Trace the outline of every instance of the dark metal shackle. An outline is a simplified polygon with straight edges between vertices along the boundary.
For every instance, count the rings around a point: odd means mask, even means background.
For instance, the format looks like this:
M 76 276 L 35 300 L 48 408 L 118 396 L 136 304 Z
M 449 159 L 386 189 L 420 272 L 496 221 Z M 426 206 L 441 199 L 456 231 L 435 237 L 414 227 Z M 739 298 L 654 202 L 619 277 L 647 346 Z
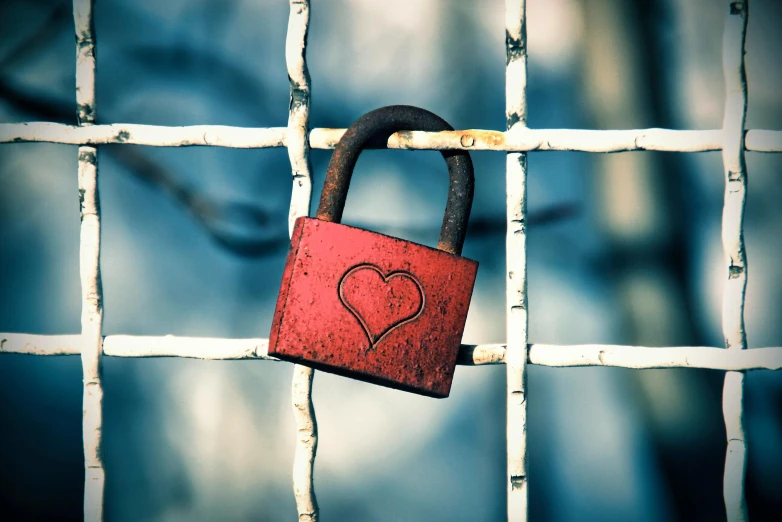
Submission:
M 351 177 L 360 152 L 370 144 L 376 144 L 385 149 L 389 135 L 399 131 L 421 131 L 434 132 L 454 130 L 446 121 L 431 112 L 414 106 L 395 105 L 380 108 L 367 113 L 356 120 L 346 131 L 335 148 L 329 164 L 316 218 L 339 223 L 342 217 Z M 448 167 L 450 181 L 447 202 L 438 244 L 438 249 L 457 255 L 461 254 L 472 204 L 474 188 L 474 171 L 469 152 L 461 150 L 442 150 L 442 154 Z

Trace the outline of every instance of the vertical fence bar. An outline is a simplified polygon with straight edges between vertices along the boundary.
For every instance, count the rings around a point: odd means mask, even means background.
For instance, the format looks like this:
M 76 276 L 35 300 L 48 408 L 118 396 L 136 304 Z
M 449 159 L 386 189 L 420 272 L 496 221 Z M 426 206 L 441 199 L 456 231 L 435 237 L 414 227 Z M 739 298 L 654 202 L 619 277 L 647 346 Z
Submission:
M 309 0 L 290 0 L 290 13 L 286 44 L 286 60 L 290 85 L 290 102 L 286 144 L 292 168 L 293 186 L 289 218 L 289 233 L 293 228 L 296 217 L 309 215 L 311 197 L 311 175 L 308 134 L 310 98 L 310 80 L 306 63 L 306 51 L 308 28 L 310 16 Z M 313 482 L 314 464 L 317 448 L 317 424 L 312 398 L 312 384 L 315 370 L 301 365 L 294 365 L 292 388 L 292 400 L 297 429 L 297 437 L 293 467 L 293 489 L 300 522 L 317 522 L 319 513 Z
M 508 520 L 526 521 L 528 514 L 528 490 L 526 436 L 526 369 L 528 336 L 526 239 L 526 195 L 527 153 L 508 153 L 506 159 L 507 225 L 506 248 L 507 350 L 506 354 L 507 396 L 507 464 Z M 506 123 L 508 131 L 515 127 L 526 127 L 527 117 L 526 95 L 527 69 L 525 0 L 506 0 Z
M 82 295 L 81 333 L 82 337 L 83 399 L 83 442 L 85 465 L 84 520 L 92 522 L 103 521 L 105 474 L 101 455 L 102 435 L 102 411 L 103 391 L 101 381 L 102 330 L 103 309 L 102 304 L 102 289 L 99 263 L 100 253 L 100 204 L 98 186 L 97 148 L 81 146 L 78 152 L 78 184 L 81 217 L 80 238 L 80 276 Z M 96 117 L 95 96 L 96 50 L 93 16 L 94 0 L 73 0 L 76 47 L 76 93 L 78 124 L 82 126 L 93 125 Z
M 743 224 L 746 199 L 747 177 L 744 153 L 744 132 L 747 104 L 747 87 L 744 61 L 745 43 L 749 1 L 727 1 L 728 12 L 726 19 L 723 40 L 723 68 L 726 92 L 723 126 L 723 149 L 722 153 L 726 182 L 722 226 L 722 239 L 727 265 L 727 278 L 724 289 L 722 322 L 726 348 L 730 350 L 742 350 L 747 348 L 744 320 L 744 307 L 747 278 L 747 265 L 743 234 Z M 727 371 L 725 377 L 723 395 L 723 412 L 728 440 L 724 475 L 723 490 L 728 522 L 748 521 L 744 488 L 747 460 L 743 405 L 743 396 L 745 371 Z

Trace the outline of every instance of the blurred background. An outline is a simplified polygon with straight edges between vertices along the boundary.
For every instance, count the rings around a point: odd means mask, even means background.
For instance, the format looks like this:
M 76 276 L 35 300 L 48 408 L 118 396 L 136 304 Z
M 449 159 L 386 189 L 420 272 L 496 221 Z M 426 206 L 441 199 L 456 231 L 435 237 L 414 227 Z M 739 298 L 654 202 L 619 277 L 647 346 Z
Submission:
M 720 153 L 685 154 L 644 152 L 607 155 L 549 151 L 529 154 L 529 297 L 531 342 L 723 346 L 719 312 L 725 271 L 720 234 L 724 182 Z M 291 179 L 286 149 L 159 148 L 122 145 L 99 147 L 103 227 L 102 275 L 105 300 L 104 334 L 267 337 L 286 252 Z M 266 362 L 104 358 L 105 413 L 104 438 L 108 518 L 118 521 L 294 520 L 291 471 L 295 429 L 290 401 L 291 364 Z M 722 372 L 694 370 L 557 369 L 529 366 L 528 434 L 531 520 L 723 521 L 722 478 L 726 442 L 721 408 Z M 505 511 L 505 367 L 457 367 L 451 399 L 438 401 L 318 373 L 313 388 L 320 434 L 314 479 L 324 521 L 502 521 Z M 528 0 L 529 127 L 720 129 L 724 95 L 720 43 L 727 1 Z M 98 122 L 182 125 L 286 126 L 289 94 L 284 49 L 289 6 L 285 0 L 181 0 L 153 1 L 101 0 L 96 4 Z M 345 127 L 371 108 L 400 103 L 424 106 L 459 128 L 504 129 L 504 1 L 316 0 L 313 4 L 307 57 L 312 81 L 311 127 Z M 75 145 L 25 144 L 0 145 L 0 331 L 51 334 L 79 333 L 78 210 Z M 79 520 L 82 506 L 81 369 L 79 358 L 3 355 L 0 359 L 0 508 L 5 520 Z M 4 0 L 0 5 L 0 122 L 51 121 L 75 124 L 73 20 L 70 1 Z M 446 168 L 437 152 L 368 151 L 359 161 L 343 221 L 434 246 L 447 192 Z M 750 347 L 782 346 L 782 155 L 747 153 L 749 188 L 745 224 L 749 271 L 745 318 Z M 504 342 L 505 154 L 476 151 L 476 193 L 464 255 L 481 262 L 464 343 Z M 749 442 L 747 498 L 751 520 L 777 520 L 782 509 L 782 373 L 758 370 L 746 375 L 746 417 Z M 782 130 L 781 1 L 751 0 L 746 51 L 749 99 L 747 128 Z M 315 207 L 331 151 L 312 150 Z

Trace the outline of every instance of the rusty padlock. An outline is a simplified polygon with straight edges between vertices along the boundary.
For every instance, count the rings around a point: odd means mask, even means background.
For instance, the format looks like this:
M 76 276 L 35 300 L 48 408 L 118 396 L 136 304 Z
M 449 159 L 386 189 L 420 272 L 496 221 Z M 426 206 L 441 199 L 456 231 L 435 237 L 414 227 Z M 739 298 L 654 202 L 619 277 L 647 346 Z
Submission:
M 295 222 L 270 335 L 269 355 L 321 370 L 389 387 L 440 398 L 448 397 L 479 263 L 460 256 L 473 199 L 474 172 L 470 156 L 466 151 L 442 151 L 449 170 L 450 186 L 437 249 L 372 232 L 340 224 L 351 176 L 360 152 L 371 142 L 383 145 L 392 133 L 405 130 L 441 131 L 454 129 L 443 120 L 427 110 L 409 106 L 389 106 L 364 114 L 349 127 L 336 147 L 330 161 L 316 218 L 300 217 Z

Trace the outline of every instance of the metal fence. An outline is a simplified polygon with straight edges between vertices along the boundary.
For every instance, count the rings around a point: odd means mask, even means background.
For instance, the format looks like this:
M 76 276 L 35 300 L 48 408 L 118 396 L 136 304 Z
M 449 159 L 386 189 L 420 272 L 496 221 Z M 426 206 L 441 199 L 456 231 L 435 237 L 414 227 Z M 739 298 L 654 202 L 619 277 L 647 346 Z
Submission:
M 724 0 L 726 15 L 722 54 L 726 92 L 723 129 L 696 131 L 659 129 L 611 130 L 527 129 L 527 61 L 525 0 L 506 0 L 506 132 L 482 130 L 442 132 L 400 132 L 388 138 L 388 148 L 489 150 L 506 152 L 507 228 L 506 243 L 507 345 L 462 345 L 459 357 L 459 365 L 505 364 L 507 369 L 507 483 L 509 520 L 527 520 L 528 492 L 526 429 L 526 364 L 535 364 L 555 367 L 610 366 L 640 369 L 680 367 L 725 370 L 723 413 L 728 436 L 723 489 L 728 521 L 743 521 L 748 519 L 744 491 L 748 447 L 743 420 L 743 387 L 746 370 L 760 369 L 782 370 L 782 347 L 748 349 L 744 325 L 744 300 L 747 278 L 747 265 L 743 237 L 743 222 L 746 193 L 745 151 L 782 152 L 782 131 L 746 130 L 747 91 L 744 52 L 749 2 Z M 651 150 L 689 152 L 722 150 L 725 178 L 722 236 L 726 265 L 722 317 L 725 347 L 649 347 L 606 345 L 559 346 L 528 343 L 528 321 L 526 260 L 527 152 L 544 150 L 610 152 Z M 311 196 L 310 148 L 332 149 L 345 129 L 309 129 L 310 81 L 305 58 L 309 20 L 309 0 L 291 0 L 285 53 L 290 84 L 290 108 L 287 128 L 243 128 L 219 126 L 170 127 L 127 124 L 96 125 L 95 86 L 96 66 L 92 0 L 74 0 L 76 47 L 76 91 L 78 126 L 41 122 L 0 125 L 0 142 L 46 142 L 78 145 L 78 184 L 81 207 L 80 272 L 82 295 L 82 334 L 52 336 L 0 333 L 0 352 L 42 355 L 81 355 L 84 379 L 83 430 L 85 471 L 84 520 L 103 521 L 105 468 L 101 455 L 102 433 L 102 406 L 101 357 L 182 357 L 206 359 L 269 359 L 267 339 L 227 339 L 102 335 L 102 294 L 100 270 L 100 211 L 97 145 L 121 143 L 154 146 L 213 146 L 237 148 L 287 147 L 294 179 L 288 229 L 299 216 L 308 215 Z M 293 376 L 292 397 L 297 427 L 297 439 L 293 467 L 293 487 L 300 521 L 316 521 L 319 515 L 313 484 L 313 470 L 317 444 L 317 426 L 311 397 L 313 370 L 296 365 Z

